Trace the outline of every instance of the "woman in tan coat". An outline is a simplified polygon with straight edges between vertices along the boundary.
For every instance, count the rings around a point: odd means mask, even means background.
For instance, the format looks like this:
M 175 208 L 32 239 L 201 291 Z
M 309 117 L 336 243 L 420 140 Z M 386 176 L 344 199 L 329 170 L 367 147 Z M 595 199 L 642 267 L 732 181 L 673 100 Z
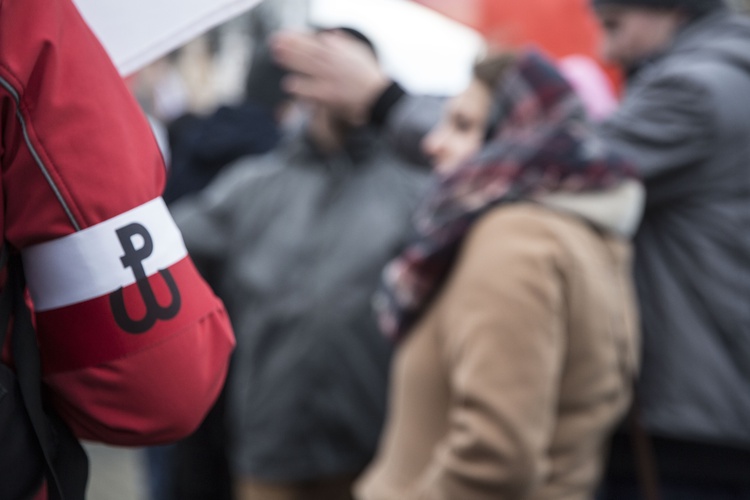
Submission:
M 355 487 L 355 497 L 361 500 L 429 500 L 592 499 L 610 432 L 623 416 L 631 397 L 630 387 L 637 365 L 637 320 L 630 278 L 630 249 L 628 240 L 639 220 L 643 191 L 628 165 L 608 152 L 595 136 L 573 91 L 548 62 L 535 53 L 491 57 L 476 67 L 474 80 L 465 92 L 449 103 L 443 120 L 425 141 L 425 148 L 434 160 L 441 180 L 416 216 L 416 239 L 385 269 L 383 292 L 375 299 L 383 330 L 400 343 L 393 369 L 389 417 L 376 458 Z

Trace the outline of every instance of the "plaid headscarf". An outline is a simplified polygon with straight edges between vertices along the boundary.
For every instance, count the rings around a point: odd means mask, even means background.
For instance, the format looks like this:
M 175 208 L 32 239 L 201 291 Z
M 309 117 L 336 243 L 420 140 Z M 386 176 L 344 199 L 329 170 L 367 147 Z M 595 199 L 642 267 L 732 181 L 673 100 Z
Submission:
M 553 65 L 538 53 L 531 51 L 520 54 L 494 91 L 497 121 L 497 128 L 480 153 L 447 176 L 440 179 L 415 213 L 412 241 L 384 268 L 381 289 L 375 294 L 374 303 L 380 326 L 387 337 L 398 340 L 416 323 L 437 293 L 451 270 L 465 236 L 482 215 L 500 204 L 533 198 L 547 193 L 596 191 L 615 186 L 623 180 L 636 177 L 635 169 L 609 151 L 595 134 L 578 97 Z

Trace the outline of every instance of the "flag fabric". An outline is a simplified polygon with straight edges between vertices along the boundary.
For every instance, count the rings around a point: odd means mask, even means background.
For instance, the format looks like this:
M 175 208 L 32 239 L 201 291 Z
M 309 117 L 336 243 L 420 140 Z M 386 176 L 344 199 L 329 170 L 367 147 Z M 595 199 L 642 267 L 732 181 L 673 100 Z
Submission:
M 561 60 L 569 56 L 586 57 L 597 63 L 606 73 L 616 87 L 620 86 L 621 76 L 616 68 L 605 63 L 599 56 L 599 45 L 602 34 L 588 0 L 465 0 L 458 2 L 451 0 L 414 0 L 418 3 L 434 9 L 439 12 L 471 27 L 482 33 L 489 43 L 502 47 L 517 47 L 532 44 L 554 59 Z

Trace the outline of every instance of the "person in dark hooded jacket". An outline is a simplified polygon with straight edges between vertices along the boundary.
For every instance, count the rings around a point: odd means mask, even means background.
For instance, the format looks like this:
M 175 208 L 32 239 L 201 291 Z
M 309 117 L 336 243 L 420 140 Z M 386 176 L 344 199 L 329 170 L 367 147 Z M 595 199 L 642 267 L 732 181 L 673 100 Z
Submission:
M 655 453 L 655 471 L 664 500 L 750 498 L 750 273 L 750 101 L 745 96 L 750 95 L 750 19 L 730 12 L 720 0 L 594 0 L 593 5 L 604 29 L 604 54 L 628 70 L 627 92 L 620 108 L 603 126 L 602 135 L 612 148 L 635 162 L 646 184 L 647 202 L 644 219 L 635 238 L 636 254 L 635 278 L 641 306 L 644 356 L 636 409 Z M 616 439 L 606 499 L 637 498 L 634 463 L 644 464 L 645 454 L 634 457 L 626 438 Z

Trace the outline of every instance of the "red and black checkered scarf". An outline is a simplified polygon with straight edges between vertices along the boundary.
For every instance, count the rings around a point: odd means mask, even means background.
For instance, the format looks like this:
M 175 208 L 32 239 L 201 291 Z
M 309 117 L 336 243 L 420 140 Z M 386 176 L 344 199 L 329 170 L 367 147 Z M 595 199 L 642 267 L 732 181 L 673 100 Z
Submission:
M 475 222 L 484 214 L 498 205 L 560 192 L 590 192 L 614 187 L 624 180 L 636 177 L 635 169 L 610 151 L 594 132 L 592 123 L 587 120 L 583 106 L 571 87 L 550 62 L 536 52 L 521 53 L 494 92 L 494 104 L 497 108 L 498 126 L 480 153 L 447 176 L 439 179 L 414 216 L 413 239 L 383 270 L 382 285 L 375 297 L 374 303 L 381 329 L 389 337 L 398 340 L 414 326 L 434 298 L 450 272 L 465 237 Z

